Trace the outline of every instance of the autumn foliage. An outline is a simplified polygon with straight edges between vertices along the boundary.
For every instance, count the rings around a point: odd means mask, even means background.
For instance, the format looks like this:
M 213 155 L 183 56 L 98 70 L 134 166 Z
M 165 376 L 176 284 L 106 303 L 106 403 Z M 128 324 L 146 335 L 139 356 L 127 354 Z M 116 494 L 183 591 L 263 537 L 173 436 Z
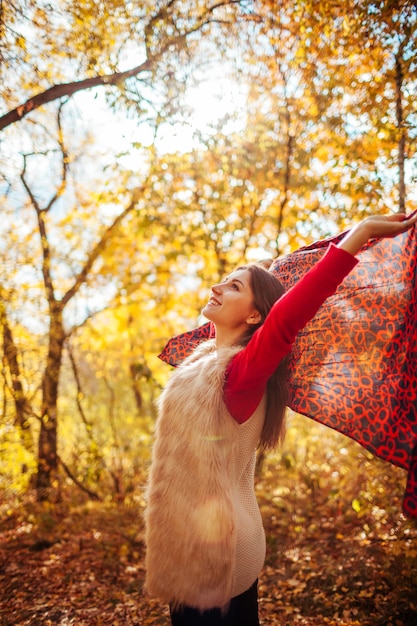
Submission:
M 412 0 L 388 1 L 353 0 L 343 3 L 281 0 L 163 1 L 152 2 L 4 0 L 0 9 L 0 242 L 1 413 L 0 418 L 0 620 L 2 624 L 165 624 L 167 609 L 143 594 L 143 498 L 155 419 L 155 401 L 170 372 L 156 357 L 170 336 L 196 325 L 211 284 L 240 262 L 274 257 L 342 230 L 368 213 L 415 209 L 416 121 L 416 8 Z M 263 461 L 257 487 L 268 536 L 268 558 L 260 584 L 260 610 L 264 624 L 411 625 L 416 623 L 416 528 L 400 512 L 405 473 L 374 458 L 347 439 L 298 416 L 292 416 L 285 447 Z

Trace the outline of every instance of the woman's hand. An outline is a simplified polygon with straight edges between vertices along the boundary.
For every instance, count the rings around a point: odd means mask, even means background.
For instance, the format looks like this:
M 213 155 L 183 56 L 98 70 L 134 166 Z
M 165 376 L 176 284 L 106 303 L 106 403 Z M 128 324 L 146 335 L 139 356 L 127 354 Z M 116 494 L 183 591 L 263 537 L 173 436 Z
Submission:
M 353 255 L 355 255 L 369 239 L 380 238 L 393 237 L 406 231 L 412 227 L 417 221 L 417 211 L 407 216 L 404 214 L 395 214 L 387 216 L 371 216 L 366 218 L 351 229 L 343 239 L 339 242 L 338 247 L 345 250 Z

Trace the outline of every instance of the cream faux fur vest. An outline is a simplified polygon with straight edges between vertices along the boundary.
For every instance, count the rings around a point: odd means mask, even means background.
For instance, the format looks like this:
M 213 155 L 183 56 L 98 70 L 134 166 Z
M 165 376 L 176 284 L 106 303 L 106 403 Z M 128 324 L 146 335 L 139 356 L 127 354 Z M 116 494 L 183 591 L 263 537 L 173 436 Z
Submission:
M 182 604 L 202 609 L 225 606 L 231 599 L 236 555 L 236 526 L 232 480 L 241 426 L 230 416 L 223 399 L 224 372 L 229 361 L 241 348 L 227 348 L 216 351 L 214 341 L 203 344 L 174 372 L 159 401 L 160 414 L 158 420 L 148 492 L 148 503 L 146 512 L 147 574 L 146 586 L 149 593 L 175 606 Z

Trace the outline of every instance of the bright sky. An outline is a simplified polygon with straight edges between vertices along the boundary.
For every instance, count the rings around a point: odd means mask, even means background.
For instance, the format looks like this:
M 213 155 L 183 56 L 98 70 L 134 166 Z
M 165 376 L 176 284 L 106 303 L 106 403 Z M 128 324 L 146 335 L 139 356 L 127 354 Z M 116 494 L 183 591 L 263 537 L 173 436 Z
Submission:
M 192 113 L 183 124 L 166 125 L 160 128 L 156 142 L 157 148 L 164 152 L 187 151 L 197 144 L 194 135 L 196 130 L 210 133 L 210 127 L 226 114 L 237 114 L 237 120 L 225 130 L 235 130 L 245 124 L 245 110 L 243 105 L 245 101 L 244 88 L 228 78 L 216 77 L 202 82 L 199 86 L 190 89 L 186 101 L 187 107 L 191 108 Z M 75 101 L 81 112 L 83 120 L 87 127 L 97 133 L 97 137 L 100 147 L 112 151 L 128 151 L 132 142 L 138 142 L 148 146 L 153 142 L 153 130 L 148 126 L 131 119 L 121 112 L 111 112 L 105 102 L 103 89 L 98 89 L 77 93 Z

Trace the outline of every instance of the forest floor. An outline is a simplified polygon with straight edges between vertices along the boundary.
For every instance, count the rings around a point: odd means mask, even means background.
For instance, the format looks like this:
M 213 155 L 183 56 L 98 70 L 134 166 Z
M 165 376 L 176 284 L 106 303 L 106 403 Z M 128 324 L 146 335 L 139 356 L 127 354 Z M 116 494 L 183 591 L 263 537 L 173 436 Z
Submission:
M 267 557 L 259 587 L 261 624 L 280 626 L 417 626 L 417 528 L 405 521 L 400 512 L 386 523 L 378 524 L 378 533 L 369 526 L 375 521 L 375 510 L 369 519 L 352 510 L 340 512 L 333 506 L 294 495 L 283 500 L 266 493 L 266 484 L 260 483 L 258 493 L 267 534 Z M 168 625 L 168 609 L 143 592 L 144 573 L 143 560 L 144 553 L 142 513 L 140 507 L 87 502 L 78 506 L 42 505 L 33 503 L 20 508 L 3 508 L 0 517 L 0 626 L 41 626 Z

